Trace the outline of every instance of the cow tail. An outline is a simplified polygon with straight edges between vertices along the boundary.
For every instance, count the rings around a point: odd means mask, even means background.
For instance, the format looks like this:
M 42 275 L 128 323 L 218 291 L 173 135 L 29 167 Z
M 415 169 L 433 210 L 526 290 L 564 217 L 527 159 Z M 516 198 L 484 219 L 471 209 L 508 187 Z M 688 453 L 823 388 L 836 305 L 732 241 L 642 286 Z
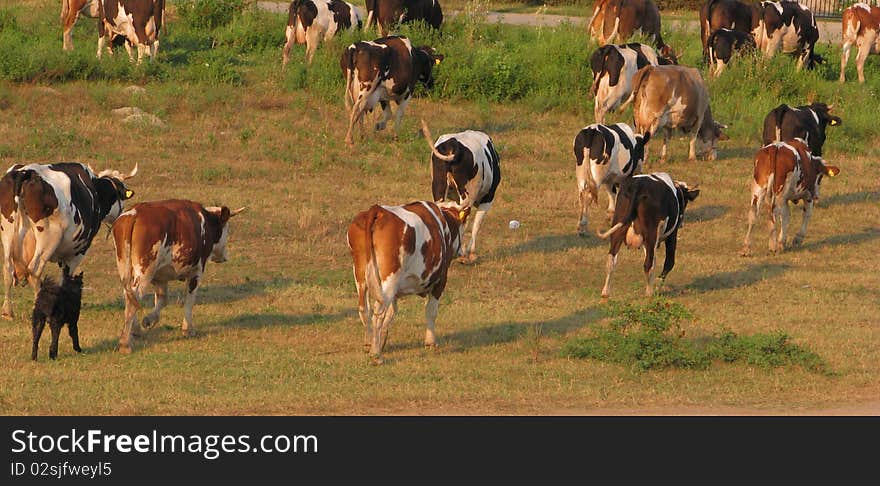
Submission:
M 387 308 L 382 292 L 380 272 L 373 242 L 373 227 L 375 222 L 379 217 L 381 208 L 378 206 L 373 206 L 368 214 L 365 226 L 365 237 L 366 249 L 369 256 L 369 266 L 373 270 L 366 269 L 365 282 L 367 289 L 363 298 L 366 299 L 366 294 L 370 294 L 375 301 L 379 302 L 379 306 L 373 311 L 377 315 L 382 315 Z M 359 305 L 366 305 L 366 302 L 360 302 Z
M 614 233 L 623 228 L 627 228 L 637 217 L 637 212 L 638 204 L 648 199 L 648 195 L 642 194 L 637 197 L 631 198 L 628 206 L 626 210 L 623 214 L 625 215 L 623 220 L 617 223 L 605 232 L 597 232 L 598 236 L 603 239 L 606 239 Z
M 69 0 L 62 0 L 62 7 L 60 17 L 60 21 L 62 25 L 63 28 L 64 26 L 65 20 L 69 12 Z
M 783 104 L 773 111 L 774 115 L 775 127 L 775 141 L 781 141 L 781 129 L 783 121 L 784 116 L 789 110 L 789 105 Z
M 346 77 L 346 85 L 344 97 L 345 104 L 347 109 L 351 110 L 355 104 L 355 100 L 351 92 L 354 74 L 354 56 L 356 52 L 356 49 L 347 48 L 344 52 L 345 57 Z
M 626 100 L 617 110 L 621 111 L 631 103 L 634 102 L 635 98 L 640 91 L 640 86 L 644 80 L 648 75 L 648 71 L 650 70 L 651 66 L 647 66 L 637 71 L 637 72 L 633 79 L 632 90 L 629 97 Z M 633 117 L 636 118 L 635 105 L 633 108 Z

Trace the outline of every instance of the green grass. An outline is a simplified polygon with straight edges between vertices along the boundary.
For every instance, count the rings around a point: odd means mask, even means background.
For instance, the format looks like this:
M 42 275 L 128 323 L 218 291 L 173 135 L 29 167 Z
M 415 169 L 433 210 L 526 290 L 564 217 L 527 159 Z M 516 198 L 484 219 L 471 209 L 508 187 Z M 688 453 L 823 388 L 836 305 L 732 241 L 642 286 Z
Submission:
M 880 220 L 874 96 L 880 82 L 876 56 L 867 63 L 867 84 L 837 84 L 836 47 L 820 46 L 830 63 L 814 73 L 795 72 L 789 58 L 733 66 L 718 80 L 709 81 L 715 117 L 732 125 L 716 162 L 685 162 L 685 140 L 673 140 L 668 164 L 648 166 L 702 186 L 701 196 L 688 207 L 675 266 L 661 294 L 694 316 L 678 323 L 687 343 L 729 342 L 722 357 L 703 369 L 668 367 L 645 371 L 617 362 L 563 357 L 565 343 L 593 337 L 610 323 L 599 294 L 605 275 L 606 241 L 578 237 L 572 140 L 580 127 L 592 122 L 586 35 L 574 26 L 538 29 L 452 24 L 442 39 L 412 28 L 415 43 L 435 43 L 447 57 L 436 71 L 437 88 L 412 100 L 397 140 L 388 132 L 357 134 L 353 150 L 341 143 L 346 127 L 338 60 L 341 48 L 363 33 L 322 44 L 311 67 L 302 66 L 303 49 L 298 47 L 286 72 L 280 69 L 284 16 L 252 17 L 248 13 L 210 31 L 191 28 L 171 14 L 157 63 L 131 67 L 124 55 L 94 60 L 94 21 L 82 18 L 74 30 L 75 52 L 62 54 L 55 1 L 27 0 L 42 10 L 26 15 L 23 6 L 0 7 L 3 27 L 0 42 L 0 158 L 4 164 L 79 160 L 99 169 L 141 167 L 131 182 L 135 202 L 180 197 L 250 209 L 232 221 L 228 263 L 209 264 L 194 312 L 195 338 L 180 335 L 182 287 L 174 285 L 160 325 L 135 343 L 132 356 L 114 353 L 122 322 L 122 302 L 111 241 L 97 237 L 83 265 L 86 288 L 79 334 L 86 353 L 76 355 L 63 335 L 57 362 L 48 362 L 45 335 L 37 364 L 29 361 L 31 290 L 14 288 L 15 320 L 0 322 L 0 414 L 294 414 L 789 413 L 832 413 L 846 406 L 860 414 L 876 403 L 880 386 L 880 337 L 877 332 Z M 402 299 L 381 367 L 364 356 L 345 232 L 353 215 L 375 203 L 394 204 L 430 196 L 428 157 L 417 119 L 427 119 L 435 135 L 471 128 L 489 132 L 499 150 L 504 177 L 481 233 L 477 265 L 453 265 L 437 322 L 438 350 L 423 350 L 423 302 L 417 297 Z M 774 256 L 756 243 L 753 258 L 738 257 L 746 222 L 748 183 L 765 113 L 779 102 L 799 104 L 813 98 L 833 103 L 844 124 L 830 128 L 825 157 L 843 171 L 825 182 L 804 245 Z M 641 251 L 624 250 L 614 277 L 614 300 L 645 306 Z M 166 129 L 123 125 L 110 110 L 133 105 L 164 120 Z M 697 62 L 700 49 L 696 31 L 668 34 L 688 65 Z M 831 373 L 815 372 L 796 348 L 820 357 Z M 591 208 L 590 230 L 606 227 L 603 207 Z M 806 364 L 792 366 L 761 362 L 768 356 Z M 142 95 L 123 91 L 131 83 L 147 89 Z M 761 224 L 754 229 L 758 243 L 768 235 Z M 610 116 L 610 121 L 631 121 L 627 112 Z M 506 227 L 511 218 L 523 223 L 515 232 Z M 10 55 L 7 41 L 20 48 Z

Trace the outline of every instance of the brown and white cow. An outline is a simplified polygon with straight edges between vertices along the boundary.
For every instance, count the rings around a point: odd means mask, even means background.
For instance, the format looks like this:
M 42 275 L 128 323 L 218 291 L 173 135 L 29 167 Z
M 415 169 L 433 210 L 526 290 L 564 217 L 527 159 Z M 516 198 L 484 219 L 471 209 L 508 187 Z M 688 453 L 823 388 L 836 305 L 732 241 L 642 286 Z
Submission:
M 2 317 L 12 318 L 11 287 L 17 283 L 30 282 L 35 293 L 39 290 L 40 281 L 49 262 L 57 262 L 66 276 L 72 274 L 82 262 L 102 224 L 112 224 L 123 210 L 123 202 L 134 195 L 124 182 L 137 173 L 137 165 L 129 175 L 120 174 L 117 170 L 106 170 L 96 174 L 89 166 L 79 163 L 13 165 L 0 180 L 0 236 L 4 250 L 3 272 L 4 276 L 4 299 L 2 309 Z
M 798 69 L 805 67 L 810 70 L 817 64 L 824 62 L 823 58 L 815 53 L 815 45 L 819 37 L 819 31 L 813 13 L 804 5 L 796 1 L 783 0 L 778 2 L 763 1 L 755 5 L 756 13 L 756 20 L 752 33 L 758 48 L 764 53 L 765 57 L 773 57 L 778 51 L 796 56 Z
M 665 242 L 665 258 L 663 270 L 659 279 L 664 280 L 675 264 L 678 231 L 682 225 L 686 205 L 698 196 L 700 191 L 680 181 L 675 181 L 666 173 L 657 173 L 636 175 L 624 181 L 621 185 L 611 228 L 607 232 L 596 232 L 603 239 L 611 238 L 605 283 L 601 294 L 604 299 L 610 295 L 611 283 L 611 276 L 616 266 L 619 250 L 624 242 L 631 248 L 644 248 L 645 253 L 644 270 L 647 282 L 646 295 L 651 296 L 654 292 L 654 276 L 655 254 L 661 242 Z
M 593 78 L 590 93 L 595 96 L 594 115 L 596 123 L 604 123 L 605 115 L 609 112 L 614 112 L 630 96 L 632 89 L 632 80 L 638 70 L 647 65 L 670 64 L 677 64 L 677 59 L 669 59 L 658 55 L 654 49 L 647 45 L 638 43 L 631 43 L 618 45 L 608 44 L 597 49 L 591 56 L 591 67 Z
M 856 64 L 859 82 L 864 84 L 864 65 L 868 55 L 880 53 L 880 13 L 880 6 L 870 6 L 864 3 L 857 3 L 844 10 L 842 16 L 842 31 L 843 43 L 841 57 L 840 83 L 845 81 L 845 73 L 851 47 L 855 44 L 858 49 L 856 57 Z
M 708 160 L 715 160 L 717 156 L 715 145 L 717 141 L 729 140 L 721 130 L 728 127 L 715 121 L 712 115 L 708 90 L 700 73 L 696 68 L 674 65 L 646 66 L 635 75 L 633 91 L 629 101 L 634 103 L 633 111 L 636 131 L 640 133 L 650 132 L 654 136 L 659 129 L 664 129 L 660 161 L 666 161 L 667 143 L 674 128 L 690 136 L 689 160 L 695 160 L 698 152 L 705 155 Z
M 751 254 L 751 231 L 763 202 L 767 204 L 770 223 L 769 251 L 782 252 L 786 245 L 786 233 L 790 218 L 789 200 L 795 203 L 803 199 L 803 217 L 802 226 L 791 243 L 796 246 L 803 242 L 812 211 L 813 203 L 819 199 L 819 187 L 824 174 L 833 177 L 841 171 L 836 166 L 826 165 L 822 158 L 811 154 L 807 145 L 801 138 L 784 142 L 775 142 L 761 148 L 756 155 L 751 191 L 751 203 L 748 216 L 748 227 L 741 254 L 745 256 Z
M 673 50 L 662 40 L 659 8 L 653 0 L 597 0 L 594 6 L 593 13 L 588 23 L 591 38 L 596 39 L 600 46 L 611 43 L 624 43 L 638 31 L 651 39 L 661 55 L 669 58 Z
M 398 24 L 422 20 L 434 29 L 439 29 L 443 20 L 443 12 L 438 0 L 366 0 L 367 20 L 367 27 L 377 26 L 381 36 L 387 36 L 391 28 Z
M 165 200 L 140 203 L 120 215 L 112 227 L 116 253 L 117 270 L 122 283 L 125 302 L 125 320 L 119 343 L 119 352 L 131 353 L 131 333 L 138 333 L 141 328 L 150 328 L 158 322 L 162 308 L 167 304 L 167 282 L 174 280 L 186 281 L 186 294 L 182 329 L 185 336 L 193 333 L 192 312 L 198 287 L 201 282 L 208 259 L 220 263 L 227 261 L 228 220 L 245 209 L 230 210 L 226 207 L 206 207 L 197 202 L 185 200 Z M 155 291 L 155 306 L 139 325 L 137 318 L 141 298 L 151 285 Z
M 432 72 L 435 64 L 439 64 L 444 57 L 428 46 L 413 47 L 410 40 L 403 36 L 390 36 L 371 41 L 361 41 L 347 47 L 343 52 L 340 63 L 346 81 L 345 96 L 346 109 L 350 109 L 348 130 L 345 139 L 347 144 L 352 145 L 352 131 L 355 124 L 363 121 L 364 113 L 372 111 L 377 104 L 381 105 L 383 111 L 380 119 L 375 126 L 375 130 L 383 130 L 392 114 L 390 105 L 393 101 L 398 105 L 395 115 L 395 137 L 399 131 L 399 126 L 406 107 L 415 90 L 417 81 L 423 83 L 427 89 L 432 89 L 434 81 Z
M 71 32 L 81 13 L 91 18 L 100 18 L 100 0 L 61 0 L 61 20 L 63 32 L 63 50 L 69 51 L 74 49 Z
M 446 286 L 448 267 L 461 249 L 460 229 L 470 210 L 466 208 L 462 209 L 454 202 L 437 204 L 426 201 L 416 201 L 400 206 L 385 206 L 375 205 L 357 215 L 348 227 L 347 240 L 353 260 L 353 267 L 358 296 L 358 308 L 360 319 L 364 327 L 364 344 L 377 362 L 381 362 L 381 353 L 387 340 L 389 326 L 397 312 L 397 300 L 401 297 L 415 294 L 427 298 L 425 311 L 426 321 L 425 346 L 436 345 L 434 330 L 440 299 Z
M 340 0 L 293 0 L 289 7 L 286 31 L 286 41 L 283 51 L 282 67 L 289 62 L 289 54 L 293 44 L 307 44 L 306 53 L 307 62 L 311 62 L 318 45 L 322 41 L 326 41 L 332 38 L 341 31 L 361 28 L 362 22 L 357 9 L 353 4 Z
M 165 0 L 99 0 L 100 4 L 100 15 L 97 57 L 101 58 L 105 47 L 112 56 L 112 41 L 115 36 L 121 36 L 126 39 L 125 46 L 130 59 L 134 60 L 131 46 L 136 46 L 138 53 L 137 63 L 140 63 L 147 54 L 154 60 L 159 46 L 159 32 L 162 26 L 165 4 Z
M 709 37 L 715 32 L 721 29 L 727 29 L 750 35 L 757 26 L 758 20 L 758 10 L 751 4 L 738 0 L 708 0 L 700 10 L 700 27 L 704 61 L 708 60 L 709 52 Z

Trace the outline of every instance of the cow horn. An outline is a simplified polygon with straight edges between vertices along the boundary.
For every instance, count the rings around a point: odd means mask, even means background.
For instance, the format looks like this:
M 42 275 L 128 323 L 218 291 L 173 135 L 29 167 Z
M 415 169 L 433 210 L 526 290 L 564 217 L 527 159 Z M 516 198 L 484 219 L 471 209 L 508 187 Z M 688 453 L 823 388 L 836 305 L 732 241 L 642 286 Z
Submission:
M 433 141 L 432 143 L 433 138 L 427 125 L 424 119 L 420 119 L 421 122 L 422 132 L 428 144 L 431 149 L 434 156 L 443 161 L 448 162 L 452 161 L 456 156 L 453 154 L 446 155 L 439 152 L 434 145 Z
M 137 174 L 138 170 L 138 164 L 137 162 L 135 166 L 133 169 L 129 174 L 125 176 L 121 176 L 121 179 L 124 180 L 134 177 Z
M 232 217 L 246 210 L 248 208 L 244 207 L 243 207 L 233 210 L 230 211 L 230 217 Z

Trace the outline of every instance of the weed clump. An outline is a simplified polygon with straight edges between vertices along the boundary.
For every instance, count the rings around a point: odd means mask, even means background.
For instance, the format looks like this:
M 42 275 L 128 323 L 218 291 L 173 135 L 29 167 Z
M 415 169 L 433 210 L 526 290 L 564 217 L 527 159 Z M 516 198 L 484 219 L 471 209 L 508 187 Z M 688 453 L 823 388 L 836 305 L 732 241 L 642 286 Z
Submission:
M 706 369 L 714 362 L 740 362 L 763 368 L 787 366 L 800 366 L 811 372 L 830 374 L 827 364 L 815 353 L 799 345 L 792 343 L 790 336 L 783 332 L 740 336 L 730 331 L 725 331 L 708 339 L 685 339 L 680 322 L 694 317 L 683 305 L 664 299 L 655 299 L 645 305 L 611 302 L 606 311 L 613 318 L 608 326 L 595 329 L 593 336 L 570 340 L 561 348 L 563 356 L 575 358 L 587 358 L 627 365 L 641 371 L 670 368 Z

